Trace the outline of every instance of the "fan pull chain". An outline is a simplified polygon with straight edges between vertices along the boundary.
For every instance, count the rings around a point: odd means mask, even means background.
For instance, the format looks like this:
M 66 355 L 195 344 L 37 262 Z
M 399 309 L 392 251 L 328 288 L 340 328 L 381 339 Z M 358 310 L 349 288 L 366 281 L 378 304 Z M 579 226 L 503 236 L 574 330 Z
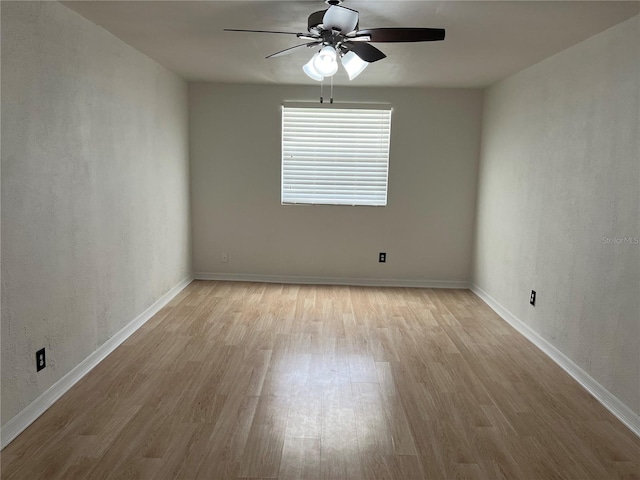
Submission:
M 323 93 L 324 80 L 320 80 L 320 101 L 321 105 L 324 102 Z M 333 77 L 331 77 L 330 84 L 330 103 L 333 104 Z
M 333 76 L 329 77 L 331 78 L 330 87 L 331 85 L 330 92 L 330 103 L 333 104 Z

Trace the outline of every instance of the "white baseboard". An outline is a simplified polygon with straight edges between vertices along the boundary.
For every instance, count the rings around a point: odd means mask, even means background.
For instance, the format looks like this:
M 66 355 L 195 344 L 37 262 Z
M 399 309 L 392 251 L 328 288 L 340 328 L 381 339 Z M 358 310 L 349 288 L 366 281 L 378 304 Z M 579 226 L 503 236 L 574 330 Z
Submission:
M 514 315 L 486 292 L 473 283 L 470 289 L 498 314 L 502 318 L 541 350 L 581 385 L 597 400 L 633 432 L 636 436 L 640 437 L 640 416 L 632 410 L 559 350 Z
M 102 345 L 48 389 L 6 424 L 1 430 L 1 449 L 5 447 L 41 415 L 55 402 L 99 363 L 166 305 L 181 291 L 193 281 L 193 277 L 189 276 L 181 281 Z
M 217 273 L 196 272 L 193 277 L 198 280 L 241 281 L 246 282 L 298 284 L 337 285 L 360 286 L 399 287 L 430 288 L 463 289 L 469 289 L 469 283 L 465 281 L 414 280 L 412 279 L 389 279 L 367 278 L 355 278 L 311 276 L 271 275 L 249 274 Z

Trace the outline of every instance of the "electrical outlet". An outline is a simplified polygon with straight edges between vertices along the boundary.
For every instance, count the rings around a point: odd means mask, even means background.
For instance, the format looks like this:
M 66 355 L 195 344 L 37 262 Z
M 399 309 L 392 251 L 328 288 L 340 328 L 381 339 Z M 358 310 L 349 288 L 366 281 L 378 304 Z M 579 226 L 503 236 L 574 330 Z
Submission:
M 384 252 L 380 252 L 379 255 L 379 263 L 385 263 L 386 261 L 386 253 Z
M 221 263 L 228 263 L 229 261 L 229 257 L 228 253 L 224 252 L 222 253 L 221 254 L 220 259 Z
M 530 299 L 530 304 L 534 306 L 535 306 L 536 298 L 536 293 L 533 289 L 531 292 Z
M 45 348 L 41 348 L 43 349 L 37 351 L 36 354 L 36 366 L 37 372 L 38 372 L 46 367 L 46 365 Z

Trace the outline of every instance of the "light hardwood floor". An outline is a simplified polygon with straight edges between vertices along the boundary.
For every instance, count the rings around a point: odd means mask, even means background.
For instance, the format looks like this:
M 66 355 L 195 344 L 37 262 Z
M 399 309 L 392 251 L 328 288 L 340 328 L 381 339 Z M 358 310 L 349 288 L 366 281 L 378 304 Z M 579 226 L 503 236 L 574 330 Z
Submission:
M 82 380 L 2 452 L 2 479 L 118 479 L 131 478 L 224 479 L 228 478 L 333 479 L 596 479 L 639 478 L 640 442 L 580 386 L 469 291 L 418 289 L 280 285 L 197 281 L 193 283 Z

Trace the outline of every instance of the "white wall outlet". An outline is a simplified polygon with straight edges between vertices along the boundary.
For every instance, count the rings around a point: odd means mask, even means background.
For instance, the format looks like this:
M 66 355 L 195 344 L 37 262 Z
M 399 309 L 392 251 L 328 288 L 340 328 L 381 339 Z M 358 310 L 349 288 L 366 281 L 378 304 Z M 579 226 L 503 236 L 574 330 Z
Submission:
M 221 252 L 220 259 L 221 263 L 228 263 L 229 261 L 229 257 L 228 253 L 224 252 L 222 254 Z

